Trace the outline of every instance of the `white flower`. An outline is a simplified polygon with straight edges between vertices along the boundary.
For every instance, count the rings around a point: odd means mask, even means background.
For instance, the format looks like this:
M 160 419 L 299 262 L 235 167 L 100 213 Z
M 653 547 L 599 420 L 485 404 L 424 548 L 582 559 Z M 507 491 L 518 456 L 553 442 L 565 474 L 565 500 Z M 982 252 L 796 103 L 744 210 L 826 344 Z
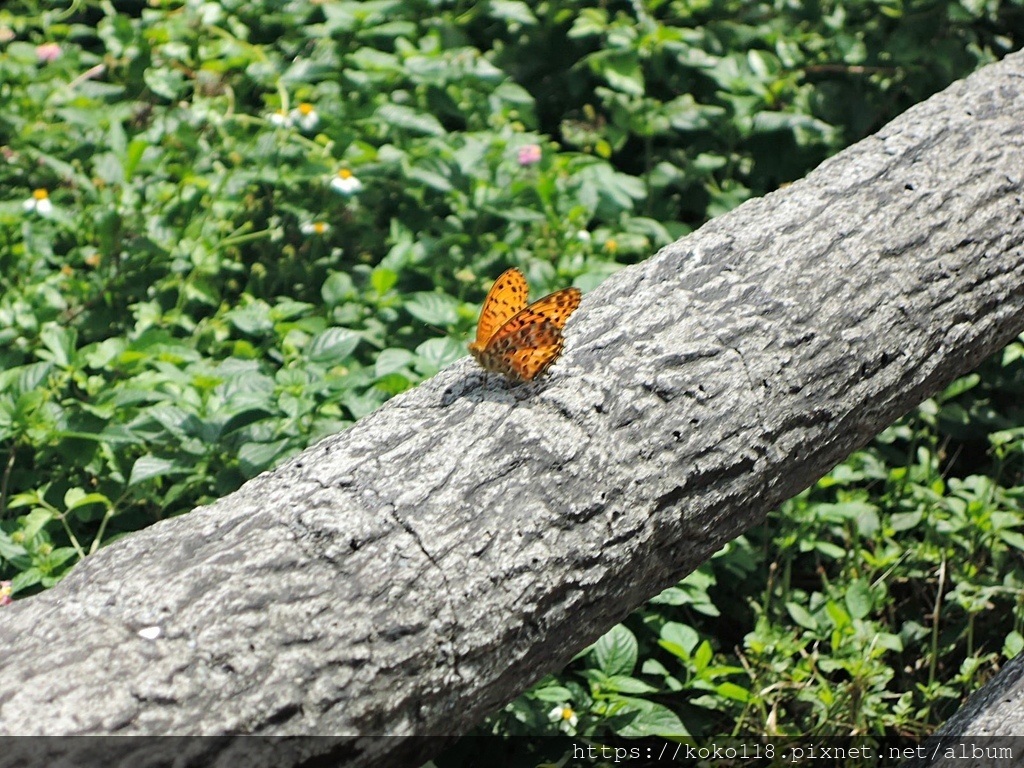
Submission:
M 358 193 L 363 187 L 362 182 L 357 179 L 348 169 L 341 169 L 331 183 L 331 187 L 341 194 L 348 196 Z
M 282 110 L 280 108 L 270 115 L 269 119 L 272 124 L 284 127 L 290 127 L 293 123 L 292 118 Z
M 303 234 L 310 235 L 322 235 L 327 233 L 330 229 L 330 225 L 325 222 L 308 222 L 301 225 L 300 229 Z
M 303 102 L 290 112 L 289 117 L 292 124 L 296 124 L 303 130 L 308 131 L 312 130 L 318 125 L 319 117 L 313 105 L 309 103 Z
M 579 230 L 576 234 L 576 238 L 580 241 L 584 243 L 588 243 L 591 241 L 592 237 L 590 232 L 586 230 Z
M 49 198 L 47 190 L 43 189 L 37 189 L 32 192 L 32 197 L 24 201 L 23 206 L 26 211 L 35 211 L 40 214 L 45 216 L 53 211 L 53 205 Z
M 559 727 L 567 732 L 574 731 L 578 721 L 576 713 L 568 703 L 564 703 L 557 706 L 550 711 L 548 716 L 551 721 L 559 723 Z

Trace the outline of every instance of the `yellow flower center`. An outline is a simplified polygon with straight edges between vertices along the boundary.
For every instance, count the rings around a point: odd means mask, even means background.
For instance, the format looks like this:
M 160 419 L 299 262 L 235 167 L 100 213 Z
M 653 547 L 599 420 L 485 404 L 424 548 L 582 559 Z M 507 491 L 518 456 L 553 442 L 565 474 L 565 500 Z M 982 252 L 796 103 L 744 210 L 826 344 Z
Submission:
M 303 115 L 307 115 L 313 112 L 314 106 L 310 103 L 304 103 L 299 104 L 298 109 Z
M 43 189 L 35 189 L 32 194 L 34 199 L 40 201 L 48 199 L 48 194 L 47 190 Z
M 347 169 L 343 169 L 338 172 L 338 175 L 341 179 L 346 180 L 352 177 L 351 171 Z

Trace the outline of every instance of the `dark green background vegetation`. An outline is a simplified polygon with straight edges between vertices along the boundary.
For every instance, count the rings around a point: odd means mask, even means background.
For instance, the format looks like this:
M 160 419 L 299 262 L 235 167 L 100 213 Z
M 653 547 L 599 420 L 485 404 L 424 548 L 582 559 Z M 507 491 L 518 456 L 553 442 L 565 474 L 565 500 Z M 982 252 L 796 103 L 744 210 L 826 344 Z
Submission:
M 537 293 L 575 283 L 585 290 L 716 215 L 791 180 L 957 78 L 1021 45 L 1022 2 L 855 0 L 848 2 L 540 2 L 343 1 L 77 2 L 68 5 L 16 0 L 0 8 L 0 575 L 16 598 L 52 585 L 85 555 L 119 536 L 226 494 L 254 475 L 353 421 L 462 356 L 485 290 L 502 268 L 520 266 Z M 640 737 L 722 739 L 860 737 L 870 744 L 917 742 L 1022 645 L 1022 346 L 1018 343 L 922 406 L 677 586 L 653 600 L 571 664 L 492 717 L 480 730 L 515 736 L 526 752 L 544 734 L 567 733 L 609 744 Z M 45 190 L 54 208 L 25 208 L 35 190 Z

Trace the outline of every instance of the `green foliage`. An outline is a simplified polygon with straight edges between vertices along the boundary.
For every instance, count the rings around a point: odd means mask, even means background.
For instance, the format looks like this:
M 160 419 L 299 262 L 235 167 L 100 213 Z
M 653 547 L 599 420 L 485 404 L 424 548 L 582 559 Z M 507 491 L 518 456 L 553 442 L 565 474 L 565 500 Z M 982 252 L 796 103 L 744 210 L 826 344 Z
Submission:
M 562 730 L 593 744 L 629 745 L 627 741 L 647 734 L 691 744 L 757 743 L 767 736 L 777 744 L 838 743 L 851 737 L 872 748 L 916 745 L 952 714 L 967 694 L 988 680 L 1000 658 L 1014 656 L 1024 645 L 1024 508 L 1024 446 L 1020 407 L 1024 378 L 1024 342 L 1017 341 L 976 373 L 959 380 L 771 515 L 767 523 L 730 543 L 712 560 L 612 630 L 559 675 L 547 677 L 489 721 L 491 731 L 512 733 Z M 544 723 L 544 704 L 554 698 L 562 708 Z
M 463 355 L 485 288 L 504 267 L 518 265 L 539 292 L 574 283 L 585 289 L 736 204 L 803 175 L 819 161 L 974 68 L 1018 46 L 1021 2 L 909 4 L 888 0 L 823 4 L 716 1 L 443 3 L 415 0 L 244 2 L 81 0 L 60 11 L 33 0 L 15 0 L 0 7 L 0 156 L 0 550 L 0 602 L 51 586 L 84 556 L 129 531 L 219 497 L 318 439 L 343 428 Z M 717 734 L 923 733 L 986 674 L 990 660 L 1024 646 L 1018 619 L 1019 476 L 1024 464 L 1019 344 L 924 407 L 725 552 L 493 718 L 487 727 L 503 735 L 574 733 L 591 740 L 704 737 Z

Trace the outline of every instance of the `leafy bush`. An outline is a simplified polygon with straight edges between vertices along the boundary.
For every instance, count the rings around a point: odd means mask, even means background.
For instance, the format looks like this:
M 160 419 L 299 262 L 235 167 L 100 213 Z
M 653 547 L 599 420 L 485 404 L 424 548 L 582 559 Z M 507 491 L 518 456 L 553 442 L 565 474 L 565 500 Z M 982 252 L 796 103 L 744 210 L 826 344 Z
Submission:
M 485 288 L 505 266 L 519 265 L 537 290 L 574 283 L 585 289 L 723 211 L 792 179 L 954 79 L 1018 46 L 1019 2 L 910 4 L 879 0 L 819 4 L 747 2 L 487 2 L 201 2 L 82 0 L 66 11 L 17 0 L 0 8 L 0 148 L 5 201 L 0 203 L 0 576 L 25 595 L 55 583 L 81 558 L 116 537 L 231 492 L 243 481 L 353 421 L 462 356 Z M 1016 609 L 1020 446 L 1018 349 L 896 427 L 714 560 L 490 722 L 502 734 L 571 730 L 595 739 L 728 733 L 924 732 L 984 674 L 995 655 L 1020 648 L 1016 610 L 991 615 L 980 608 L 998 601 Z M 723 580 L 748 586 L 744 616 L 719 616 Z M 991 449 L 968 467 L 958 449 L 980 441 Z M 896 626 L 896 609 L 933 621 Z

